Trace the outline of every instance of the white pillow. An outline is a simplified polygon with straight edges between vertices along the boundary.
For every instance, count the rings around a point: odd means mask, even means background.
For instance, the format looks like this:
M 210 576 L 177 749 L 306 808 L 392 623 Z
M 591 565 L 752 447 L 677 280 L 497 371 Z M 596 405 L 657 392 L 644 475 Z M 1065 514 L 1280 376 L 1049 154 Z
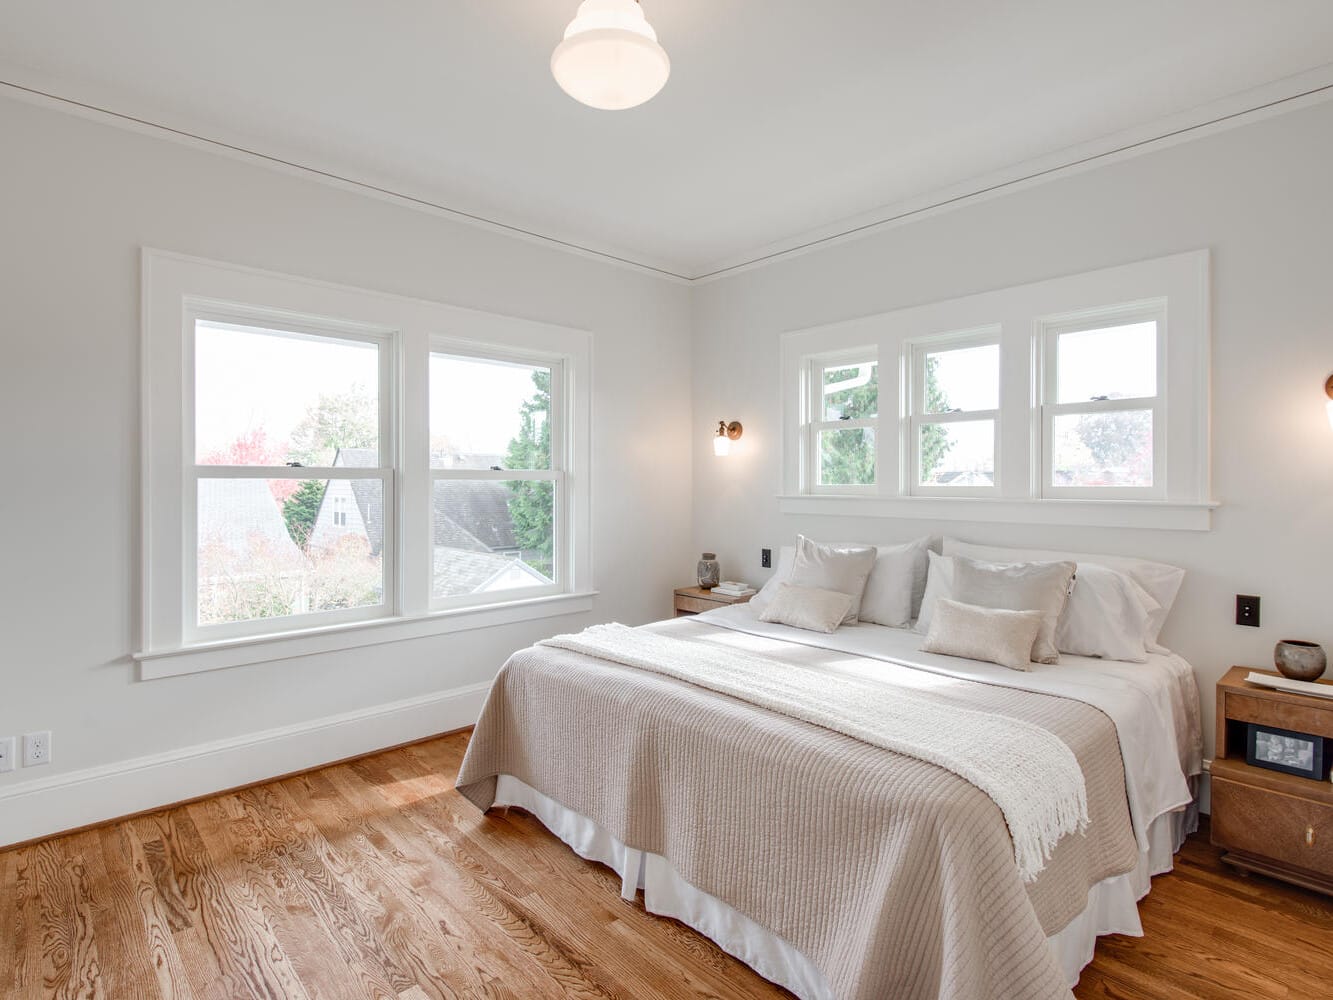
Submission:
M 927 581 L 928 566 L 929 536 L 903 544 L 876 546 L 876 559 L 866 584 L 858 615 L 859 620 L 897 628 L 907 628 L 918 614 Z
M 1127 574 L 1148 592 L 1160 607 L 1150 613 L 1149 625 L 1144 637 L 1149 652 L 1166 652 L 1158 643 L 1158 637 L 1177 596 L 1185 574 L 1182 568 L 1134 557 L 1094 554 L 1063 553 L 1056 551 L 976 545 L 945 537 L 943 544 L 943 554 L 958 555 L 991 562 L 1072 561 L 1080 565 L 1095 563 Z
M 847 547 L 820 544 L 802 535 L 798 537 L 794 562 L 788 582 L 798 587 L 833 590 L 846 594 L 853 600 L 845 622 L 856 622 L 867 581 L 876 559 L 876 550 L 871 546 Z
M 1055 643 L 1056 626 L 1067 602 L 1076 570 L 1074 562 L 1039 562 L 996 564 L 954 556 L 952 599 L 958 602 L 982 607 L 1020 611 L 1038 610 L 1043 614 L 1042 625 L 1031 651 L 1033 661 L 1048 664 L 1059 663 L 1059 652 Z
M 834 590 L 803 587 L 787 583 L 778 584 L 775 595 L 760 617 L 759 621 L 785 624 L 797 628 L 828 633 L 834 632 L 850 614 L 852 603 L 850 595 Z
M 1072 654 L 1135 662 L 1146 662 L 1145 638 L 1152 613 L 1161 608 L 1158 602 L 1127 574 L 1096 563 L 1080 563 L 1078 567 L 1073 592 L 1060 619 L 1056 632 L 1056 646 L 1060 651 Z
M 923 651 L 996 663 L 1014 670 L 1030 671 L 1031 651 L 1044 624 L 1044 614 L 1036 609 L 1021 611 L 979 607 L 941 598 L 935 607 L 930 629 L 921 647 Z
M 954 559 L 949 556 L 942 556 L 930 549 L 928 553 L 928 575 L 926 585 L 916 621 L 912 627 L 916 632 L 926 634 L 931 626 L 934 609 L 939 600 L 951 598 L 953 581 Z

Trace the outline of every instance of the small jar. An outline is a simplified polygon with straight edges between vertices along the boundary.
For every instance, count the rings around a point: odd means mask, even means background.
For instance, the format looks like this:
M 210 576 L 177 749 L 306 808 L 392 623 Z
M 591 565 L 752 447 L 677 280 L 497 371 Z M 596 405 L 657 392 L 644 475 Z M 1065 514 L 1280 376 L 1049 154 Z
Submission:
M 705 551 L 697 565 L 697 578 L 699 587 L 706 590 L 710 590 L 720 582 L 720 566 L 715 553 Z

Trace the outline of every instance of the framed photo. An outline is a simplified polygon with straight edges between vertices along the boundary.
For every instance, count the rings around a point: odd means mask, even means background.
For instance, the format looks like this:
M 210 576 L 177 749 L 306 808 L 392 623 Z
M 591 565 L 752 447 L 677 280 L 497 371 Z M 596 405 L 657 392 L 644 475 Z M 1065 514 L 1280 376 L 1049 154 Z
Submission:
M 1313 735 L 1252 723 L 1248 725 L 1246 759 L 1247 764 L 1322 781 L 1329 775 L 1329 764 L 1333 762 L 1333 755 L 1328 752 L 1325 738 Z

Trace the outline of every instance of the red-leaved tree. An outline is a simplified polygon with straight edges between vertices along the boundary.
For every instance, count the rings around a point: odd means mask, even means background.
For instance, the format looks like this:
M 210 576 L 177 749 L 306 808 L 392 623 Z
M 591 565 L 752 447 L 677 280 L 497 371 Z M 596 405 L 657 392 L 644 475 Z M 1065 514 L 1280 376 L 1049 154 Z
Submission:
M 199 463 L 205 465 L 256 465 L 283 466 L 287 460 L 287 444 L 270 443 L 263 428 L 255 428 L 244 432 L 224 448 L 208 453 Z M 300 484 L 300 480 L 286 479 L 270 479 L 268 488 L 280 506 L 293 494 Z

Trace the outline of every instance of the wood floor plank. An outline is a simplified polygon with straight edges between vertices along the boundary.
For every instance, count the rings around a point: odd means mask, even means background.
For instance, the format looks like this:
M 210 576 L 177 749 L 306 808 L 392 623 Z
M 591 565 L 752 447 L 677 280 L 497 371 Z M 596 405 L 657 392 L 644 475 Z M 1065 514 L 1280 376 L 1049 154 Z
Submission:
M 641 901 L 622 901 L 615 873 L 578 857 L 522 810 L 481 815 L 452 788 L 468 735 L 458 734 L 0 854 L 0 996 L 5 1000 L 106 997 L 110 1000 L 529 1000 L 698 997 L 719 1000 L 773 1000 L 787 995 L 686 927 L 644 912 Z M 1242 878 L 1223 864 L 1203 833 L 1189 839 L 1170 874 L 1158 877 L 1140 907 L 1145 937 L 1104 937 L 1075 991 L 1078 1000 L 1292 1000 L 1333 995 L 1333 900 L 1259 877 Z

